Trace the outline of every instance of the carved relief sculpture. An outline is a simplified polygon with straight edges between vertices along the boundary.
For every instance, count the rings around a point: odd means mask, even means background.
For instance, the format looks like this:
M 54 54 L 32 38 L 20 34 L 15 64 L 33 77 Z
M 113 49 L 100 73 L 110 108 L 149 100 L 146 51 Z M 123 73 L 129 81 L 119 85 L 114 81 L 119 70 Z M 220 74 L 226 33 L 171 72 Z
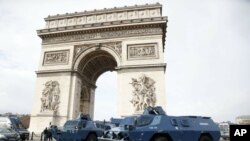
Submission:
M 90 48 L 97 46 L 97 44 L 81 44 L 79 45 L 75 45 L 74 48 L 75 48 L 74 51 L 74 58 L 75 60 L 77 56 L 78 57 L 81 53 Z
M 57 64 L 67 64 L 68 62 L 69 51 L 67 50 L 63 50 L 65 51 L 57 51 L 49 52 L 45 52 L 44 59 L 44 65 Z
M 142 76 L 137 79 L 133 78 L 132 79 L 132 83 L 130 83 L 133 87 L 134 89 L 132 95 L 132 99 L 129 101 L 132 103 L 135 110 L 135 112 L 143 111 L 146 107 L 151 106 L 155 106 L 156 100 L 155 88 L 154 86 L 155 82 L 152 78 L 148 77 L 147 76 L 143 74 Z
M 80 41 L 98 39 L 107 39 L 112 38 L 127 37 L 145 35 L 160 34 L 162 33 L 162 29 L 160 28 L 143 28 L 141 29 L 126 30 L 112 31 L 107 31 L 95 33 L 85 33 L 73 35 L 67 35 L 56 37 L 52 37 L 44 38 L 42 42 L 44 43 L 42 44 L 48 44 L 59 43 L 76 41 Z
M 101 43 L 87 44 L 75 45 L 74 58 L 75 61 L 77 57 L 82 53 L 88 49 L 92 48 L 93 47 L 106 47 L 112 49 L 121 59 L 122 55 L 122 47 L 121 42 L 109 42 L 105 43 Z
M 128 60 L 139 59 L 148 59 L 157 58 L 158 56 L 158 51 L 157 44 L 141 44 L 139 45 L 128 45 Z
M 102 47 L 106 47 L 110 48 L 115 51 L 115 52 L 121 59 L 122 55 L 122 46 L 121 42 L 110 42 L 106 43 L 102 43 L 101 46 Z
M 60 96 L 60 92 L 59 83 L 56 81 L 55 81 L 49 80 L 51 81 L 47 81 L 44 85 L 45 85 L 45 88 L 43 89 L 41 101 L 41 112 L 46 111 L 52 111 L 57 112 L 57 109 L 58 111 L 60 101 L 59 100 Z

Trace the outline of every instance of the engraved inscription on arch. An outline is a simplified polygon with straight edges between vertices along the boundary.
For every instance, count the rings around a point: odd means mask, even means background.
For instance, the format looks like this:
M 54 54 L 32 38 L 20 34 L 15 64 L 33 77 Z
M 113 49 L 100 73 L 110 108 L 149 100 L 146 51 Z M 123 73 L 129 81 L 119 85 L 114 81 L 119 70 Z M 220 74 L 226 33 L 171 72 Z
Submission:
M 57 51 L 45 52 L 44 56 L 44 60 L 43 65 L 61 65 L 68 64 L 69 60 L 69 50 L 60 50 L 62 51 Z
M 141 59 L 151 59 L 158 58 L 158 48 L 156 43 L 151 43 L 153 44 L 138 44 L 130 45 L 126 46 L 128 47 L 128 60 Z

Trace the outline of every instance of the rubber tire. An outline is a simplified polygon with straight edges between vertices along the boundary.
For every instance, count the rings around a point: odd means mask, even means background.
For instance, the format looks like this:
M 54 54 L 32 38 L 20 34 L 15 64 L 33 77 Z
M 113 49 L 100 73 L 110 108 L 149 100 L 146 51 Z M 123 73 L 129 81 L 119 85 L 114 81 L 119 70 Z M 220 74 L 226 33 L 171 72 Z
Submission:
M 97 136 L 94 134 L 89 134 L 87 137 L 86 141 L 97 141 Z
M 209 136 L 205 135 L 202 135 L 199 140 L 200 141 L 212 141 L 212 140 Z
M 155 137 L 153 141 L 168 141 L 168 138 L 164 136 L 159 136 Z

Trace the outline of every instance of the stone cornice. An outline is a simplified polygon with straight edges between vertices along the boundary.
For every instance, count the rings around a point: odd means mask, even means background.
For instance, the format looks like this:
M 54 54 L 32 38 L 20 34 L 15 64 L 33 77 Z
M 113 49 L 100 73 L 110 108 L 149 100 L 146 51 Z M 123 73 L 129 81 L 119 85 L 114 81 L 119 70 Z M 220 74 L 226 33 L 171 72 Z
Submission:
M 149 4 L 137 6 L 131 6 L 127 7 L 127 6 L 120 8 L 116 8 L 100 10 L 87 11 L 78 13 L 79 12 L 72 13 L 68 13 L 59 15 L 59 14 L 45 18 L 46 24 L 45 29 L 57 28 L 62 27 L 75 26 L 87 24 L 87 25 L 97 23 L 113 22 L 125 20 L 141 19 L 150 18 L 162 17 L 162 5 L 158 3 L 156 4 Z
M 78 17 L 82 16 L 86 16 L 98 14 L 103 14 L 112 13 L 128 11 L 142 10 L 147 9 L 160 9 L 160 15 L 162 12 L 162 5 L 160 3 L 157 3 L 153 4 L 146 4 L 142 5 L 126 6 L 122 7 L 106 8 L 98 10 L 95 9 L 90 11 L 86 11 L 86 10 L 82 12 L 67 13 L 65 14 L 49 15 L 46 19 L 45 17 L 45 21 L 60 19 L 67 18 Z
M 80 41 L 91 40 L 105 39 L 112 38 L 133 37 L 139 36 L 158 35 L 162 35 L 163 41 L 163 45 L 165 41 L 165 37 L 167 22 L 167 17 L 159 17 L 158 19 L 154 18 L 148 19 L 146 20 L 151 20 L 151 22 L 141 22 L 141 20 L 136 21 L 135 19 L 134 21 L 139 23 L 132 23 L 128 24 L 123 22 L 115 23 L 117 22 L 113 22 L 111 23 L 115 25 L 106 26 L 100 25 L 95 27 L 95 24 L 90 26 L 94 26 L 93 27 L 85 28 L 77 26 L 60 28 L 38 30 L 38 34 L 42 39 L 42 44 L 46 45 L 47 44 L 53 44 L 64 43 Z M 85 27 L 87 25 L 81 25 Z
M 165 24 L 167 23 L 167 17 L 157 17 L 153 18 L 135 19 L 129 20 L 113 21 L 109 22 L 97 23 L 87 24 L 70 26 L 53 28 L 47 29 L 43 29 L 37 30 L 37 33 L 39 37 L 43 38 L 43 36 L 51 34 L 61 33 L 83 31 L 88 31 L 86 30 L 92 31 L 92 29 L 96 29 L 100 30 L 106 28 L 122 27 L 126 26 L 130 26 L 143 25 L 160 23 Z
M 124 69 L 133 69 L 148 68 L 161 68 L 163 67 L 165 69 L 167 65 L 166 63 L 160 63 L 158 64 L 152 64 L 136 65 L 125 65 L 116 67 L 115 70 L 118 71 Z M 81 75 L 81 74 L 78 70 L 68 69 L 63 69 L 59 70 L 44 70 L 36 71 L 37 76 L 38 75 L 43 74 L 58 73 L 75 73 Z
M 56 73 L 68 73 L 77 72 L 70 69 L 59 69 L 57 70 L 43 70 L 35 71 L 35 72 L 37 75 L 42 74 Z
M 63 118 L 67 118 L 67 116 L 54 115 L 44 114 L 32 114 L 31 117 L 52 117 Z
M 56 44 L 73 42 L 95 40 L 100 40 L 104 39 L 117 38 L 134 37 L 141 36 L 162 35 L 163 49 L 165 48 L 165 42 L 167 22 L 168 21 L 167 17 L 162 16 L 162 5 L 158 3 L 154 4 L 150 4 L 130 6 L 99 10 L 88 11 L 62 14 L 60 16 L 59 14 L 45 18 L 46 23 L 46 27 L 37 31 L 38 36 L 42 39 L 42 45 L 52 44 Z
M 115 69 L 119 71 L 119 70 L 126 69 L 134 69 L 149 68 L 164 68 L 165 71 L 167 64 L 165 63 L 161 63 L 159 64 L 151 64 L 137 65 L 128 65 L 116 67 Z

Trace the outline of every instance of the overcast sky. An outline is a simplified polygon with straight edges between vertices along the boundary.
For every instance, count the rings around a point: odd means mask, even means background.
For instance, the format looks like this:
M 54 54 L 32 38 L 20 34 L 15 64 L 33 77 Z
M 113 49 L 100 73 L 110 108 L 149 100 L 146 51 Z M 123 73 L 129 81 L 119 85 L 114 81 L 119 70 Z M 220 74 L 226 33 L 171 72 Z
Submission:
M 234 121 L 236 116 L 250 114 L 250 19 L 250 0 L 160 0 L 90 0 L 22 0 L 0 0 L 0 105 L 0 113 L 10 112 L 15 113 L 31 113 L 32 101 L 35 89 L 36 72 L 38 65 L 41 48 L 41 39 L 36 35 L 36 30 L 44 27 L 45 23 L 43 19 L 49 15 L 61 14 L 78 11 L 108 8 L 130 5 L 160 2 L 163 6 L 163 15 L 168 17 L 169 21 L 167 31 L 165 55 L 165 62 L 167 63 L 166 78 L 167 113 L 171 115 L 199 115 L 210 116 L 216 121 L 225 121 L 229 120 Z M 97 81 L 95 112 L 95 119 L 109 118 L 115 115 L 116 105 L 116 93 L 117 89 L 116 82 L 117 77 L 115 72 L 106 72 Z M 106 103 L 107 99 L 113 100 L 114 102 Z

